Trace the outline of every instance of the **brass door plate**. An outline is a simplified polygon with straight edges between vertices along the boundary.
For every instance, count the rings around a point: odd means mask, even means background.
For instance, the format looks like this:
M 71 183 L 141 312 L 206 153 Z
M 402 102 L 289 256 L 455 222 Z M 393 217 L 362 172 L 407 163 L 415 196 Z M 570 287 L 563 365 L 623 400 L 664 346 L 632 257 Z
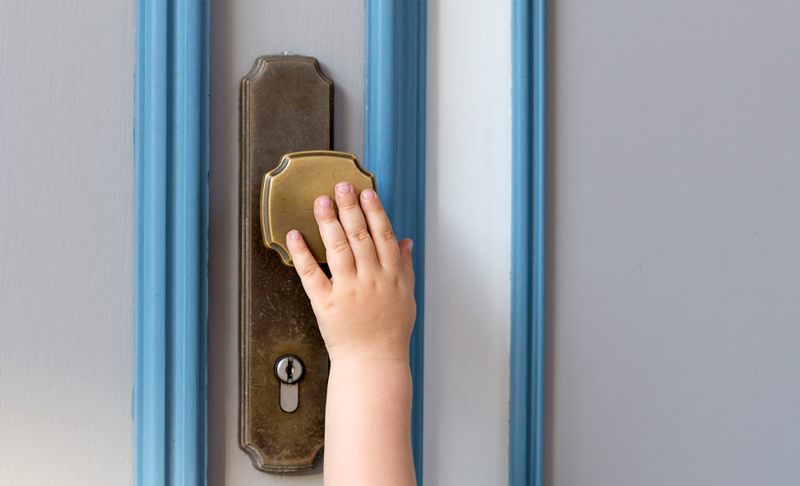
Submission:
M 284 156 L 279 166 L 264 176 L 261 195 L 261 207 L 262 229 L 264 245 L 277 250 L 286 265 L 292 265 L 285 238 L 288 231 L 296 229 L 302 234 L 311 252 L 320 263 L 326 263 L 325 249 L 318 230 L 318 226 L 313 216 L 313 201 L 317 196 L 325 194 L 332 198 L 334 186 L 339 181 L 350 181 L 357 194 L 368 188 L 375 188 L 374 176 L 362 168 L 353 154 L 340 152 L 309 151 L 288 154 Z
M 263 245 L 260 217 L 261 184 L 265 174 L 276 168 L 284 154 L 301 151 L 330 149 L 332 138 L 332 117 L 333 83 L 322 74 L 315 58 L 299 56 L 265 56 L 257 59 L 254 67 L 241 82 L 240 237 L 240 445 L 250 456 L 255 467 L 266 472 L 288 472 L 312 469 L 323 446 L 325 399 L 329 368 L 329 359 L 308 299 L 293 268 L 285 265 L 278 253 Z M 280 384 L 274 369 L 278 360 L 288 354 L 302 359 L 304 374 L 298 385 L 298 407 L 291 414 L 280 409 Z

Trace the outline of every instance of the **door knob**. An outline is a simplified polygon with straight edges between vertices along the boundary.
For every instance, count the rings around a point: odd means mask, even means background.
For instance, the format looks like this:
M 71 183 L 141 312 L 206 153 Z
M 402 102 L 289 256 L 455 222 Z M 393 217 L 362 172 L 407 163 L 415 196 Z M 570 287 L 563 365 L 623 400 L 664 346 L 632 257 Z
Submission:
M 326 263 L 325 251 L 313 213 L 313 200 L 320 195 L 327 195 L 333 199 L 333 189 L 336 182 L 349 181 L 357 193 L 368 188 L 375 188 L 374 176 L 362 168 L 353 154 L 333 151 L 304 151 L 284 155 L 279 165 L 264 176 L 261 193 L 261 224 L 263 241 L 266 246 L 277 251 L 285 264 L 292 265 L 285 238 L 289 230 L 296 229 L 302 234 L 311 252 L 320 263 Z

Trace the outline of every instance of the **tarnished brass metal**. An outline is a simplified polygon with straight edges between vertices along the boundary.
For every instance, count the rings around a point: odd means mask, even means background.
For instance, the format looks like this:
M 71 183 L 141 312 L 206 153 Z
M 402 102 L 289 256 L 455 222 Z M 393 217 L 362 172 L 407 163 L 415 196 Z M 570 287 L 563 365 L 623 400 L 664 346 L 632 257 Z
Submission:
M 351 182 L 357 194 L 368 188 L 375 188 L 374 176 L 362 168 L 353 154 L 340 152 L 324 151 L 308 151 L 288 154 L 284 156 L 279 166 L 264 176 L 261 195 L 261 219 L 264 244 L 278 252 L 286 265 L 291 265 L 291 259 L 286 246 L 286 235 L 289 230 L 296 229 L 301 232 L 311 252 L 320 263 L 326 263 L 325 251 L 313 213 L 313 200 L 324 193 L 332 198 L 335 183 L 342 181 Z
M 329 367 L 329 359 L 310 305 L 294 269 L 283 264 L 279 254 L 263 245 L 259 212 L 261 185 L 264 175 L 279 164 L 284 154 L 300 151 L 330 149 L 332 137 L 332 83 L 322 75 L 316 59 L 299 56 L 266 56 L 259 59 L 241 83 L 240 275 L 240 445 L 250 456 L 256 468 L 270 472 L 289 472 L 311 469 L 323 446 L 324 434 L 324 410 Z M 280 382 L 274 371 L 275 362 L 284 355 L 298 356 L 304 364 L 303 378 L 298 384 L 298 407 L 291 414 L 280 409 Z

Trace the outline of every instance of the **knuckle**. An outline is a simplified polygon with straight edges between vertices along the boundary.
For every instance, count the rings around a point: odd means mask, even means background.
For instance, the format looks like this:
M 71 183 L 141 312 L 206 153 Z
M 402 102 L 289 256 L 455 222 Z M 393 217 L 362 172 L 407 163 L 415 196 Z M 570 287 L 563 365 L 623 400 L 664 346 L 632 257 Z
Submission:
M 307 263 L 301 268 L 300 273 L 301 278 L 307 279 L 310 278 L 315 277 L 320 270 L 319 266 L 314 263 Z
M 396 238 L 394 231 L 391 227 L 383 227 L 378 232 L 378 236 L 381 240 L 389 242 L 394 241 Z
M 336 203 L 339 208 L 341 212 L 341 210 L 349 211 L 354 209 L 359 206 L 358 201 L 353 197 L 345 197 L 339 202 Z
M 317 217 L 318 221 L 326 224 L 330 224 L 338 221 L 336 215 L 334 211 L 325 211 L 323 212 L 317 213 Z
M 337 239 L 331 243 L 330 248 L 327 249 L 335 254 L 340 254 L 345 252 L 349 250 L 349 242 L 345 239 Z
M 369 213 L 378 215 L 385 214 L 383 207 L 378 199 L 373 199 L 364 205 L 364 211 Z
M 348 238 L 356 242 L 362 242 L 370 238 L 370 235 L 366 228 L 360 227 L 361 228 L 356 228 L 348 233 Z

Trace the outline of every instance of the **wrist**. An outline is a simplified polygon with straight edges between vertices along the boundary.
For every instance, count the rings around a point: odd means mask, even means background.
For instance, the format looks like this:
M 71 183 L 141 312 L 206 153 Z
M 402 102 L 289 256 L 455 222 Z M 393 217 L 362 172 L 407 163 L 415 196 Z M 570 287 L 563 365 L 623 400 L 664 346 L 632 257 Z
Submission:
M 410 362 L 408 352 L 388 353 L 379 353 L 372 352 L 368 353 L 349 353 L 338 355 L 331 354 L 330 358 L 331 368 L 338 367 L 344 368 L 359 367 L 370 367 L 374 366 L 381 367 L 395 367 L 410 368 Z
M 413 387 L 410 367 L 408 359 L 375 359 L 349 358 L 331 362 L 328 390 L 329 396 L 347 390 L 358 393 L 362 400 L 366 399 L 399 404 L 408 402 L 409 407 Z
M 407 353 L 405 356 L 399 357 L 375 356 L 361 355 L 342 357 L 335 359 L 331 359 L 330 372 L 342 376 L 356 375 L 361 380 L 369 380 L 373 377 L 408 377 L 410 381 L 410 363 Z
M 365 364 L 386 362 L 409 363 L 409 343 L 403 338 L 400 343 L 397 340 L 387 339 L 382 342 L 369 342 L 356 345 L 350 344 L 338 343 L 328 346 L 329 357 L 332 365 L 339 362 L 352 362 Z
M 370 396 L 372 400 L 388 400 L 393 403 L 410 403 L 413 385 L 410 367 L 408 359 L 371 359 L 349 358 L 332 362 L 331 363 L 328 387 L 329 398 L 335 390 L 357 390 L 363 400 Z

